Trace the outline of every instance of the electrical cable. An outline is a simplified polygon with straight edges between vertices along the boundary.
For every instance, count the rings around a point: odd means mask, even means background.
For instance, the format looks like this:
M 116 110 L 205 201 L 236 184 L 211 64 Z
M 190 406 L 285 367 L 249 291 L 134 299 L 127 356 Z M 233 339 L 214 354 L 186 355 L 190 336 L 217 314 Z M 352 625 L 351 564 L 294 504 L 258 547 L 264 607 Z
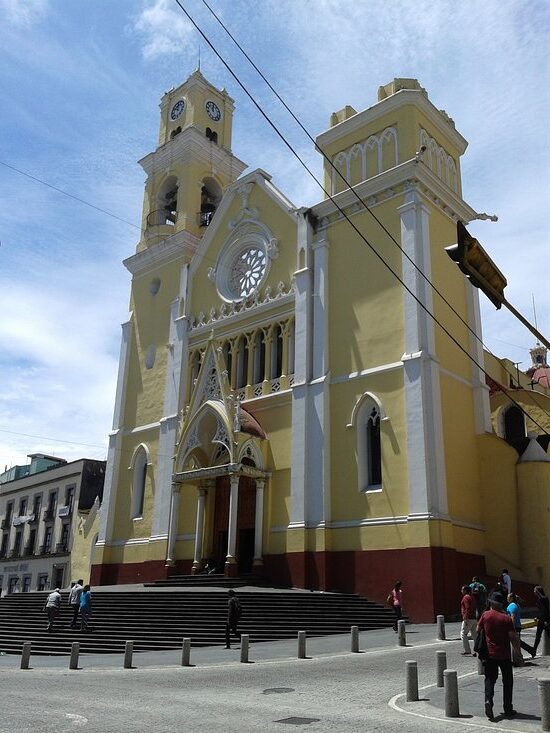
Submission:
M 385 233 L 426 282 L 467 328 L 468 330 L 487 352 L 496 359 L 498 359 L 484 342 L 481 337 L 462 316 L 447 298 L 430 279 L 416 262 L 404 249 L 368 204 L 357 192 L 352 184 L 336 166 L 327 154 L 321 148 L 317 146 L 316 141 L 309 131 L 269 81 L 261 70 L 206 0 L 201 0 L 204 5 L 264 82 L 314 146 L 321 154 L 324 160 L 353 194 L 357 200 L 379 225 Z M 550 414 L 532 395 L 533 402 L 550 418 Z M 516 377 L 500 362 L 504 370 L 513 381 Z M 417 161 L 423 165 L 423 161 Z
M 179 0 L 174 0 L 191 23 L 224 66 L 272 129 L 318 185 L 342 216 L 365 243 L 377 258 L 400 283 L 409 294 L 450 339 L 475 365 L 485 376 L 492 379 L 486 370 L 478 362 L 460 343 L 413 292 L 390 265 L 356 226 L 334 198 L 311 170 L 306 162 L 304 161 L 249 91 L 240 79 L 192 17 Z M 499 385 L 508 398 L 512 402 L 545 434 L 549 434 L 510 394 L 504 386 Z

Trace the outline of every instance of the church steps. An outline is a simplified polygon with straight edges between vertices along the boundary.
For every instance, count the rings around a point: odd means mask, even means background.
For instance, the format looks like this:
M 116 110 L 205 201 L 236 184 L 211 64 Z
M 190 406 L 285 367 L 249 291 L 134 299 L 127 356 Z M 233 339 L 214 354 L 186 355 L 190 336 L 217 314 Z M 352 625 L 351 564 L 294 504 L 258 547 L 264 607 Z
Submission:
M 148 590 L 93 591 L 93 634 L 68 627 L 73 616 L 67 602 L 68 594 L 64 591 L 61 612 L 52 634 L 46 633 L 46 617 L 43 608 L 47 593 L 35 593 L 11 595 L 0 600 L 0 651 L 19 654 L 24 641 L 31 641 L 33 654 L 69 654 L 72 641 L 79 641 L 81 653 L 122 653 L 126 639 L 133 639 L 135 651 L 180 649 L 183 637 L 190 637 L 194 647 L 223 644 L 228 597 L 226 589 L 190 590 Z M 393 622 L 393 612 L 358 596 L 348 594 L 269 590 L 255 590 L 250 588 L 237 594 L 244 609 L 239 631 L 250 634 L 251 642 L 280 640 L 296 637 L 297 630 L 306 630 L 310 636 L 349 632 L 350 626 L 356 625 L 363 630 L 389 627 Z

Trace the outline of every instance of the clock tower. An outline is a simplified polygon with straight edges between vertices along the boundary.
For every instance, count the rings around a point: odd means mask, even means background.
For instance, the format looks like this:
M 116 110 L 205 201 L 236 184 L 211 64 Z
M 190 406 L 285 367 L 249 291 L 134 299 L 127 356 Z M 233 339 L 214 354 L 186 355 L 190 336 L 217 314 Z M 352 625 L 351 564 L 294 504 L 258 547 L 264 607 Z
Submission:
M 182 386 L 186 382 L 188 325 L 185 310 L 188 266 L 215 214 L 225 188 L 237 178 L 247 166 L 231 153 L 231 134 L 234 103 L 226 91 L 217 89 L 197 70 L 183 84 L 163 94 L 160 105 L 160 131 L 158 147 L 139 161 L 147 175 L 142 218 L 142 233 L 134 254 L 123 262 L 132 276 L 129 319 L 122 326 L 122 342 L 112 431 L 110 437 L 104 496 L 104 509 L 98 543 L 97 567 L 93 581 L 106 582 L 105 569 L 121 563 L 121 554 L 116 543 L 116 532 L 124 531 L 129 543 L 130 563 L 144 561 L 138 550 L 138 538 L 149 537 L 151 563 L 159 562 L 158 573 L 164 568 L 170 509 L 171 481 L 179 412 L 182 408 Z

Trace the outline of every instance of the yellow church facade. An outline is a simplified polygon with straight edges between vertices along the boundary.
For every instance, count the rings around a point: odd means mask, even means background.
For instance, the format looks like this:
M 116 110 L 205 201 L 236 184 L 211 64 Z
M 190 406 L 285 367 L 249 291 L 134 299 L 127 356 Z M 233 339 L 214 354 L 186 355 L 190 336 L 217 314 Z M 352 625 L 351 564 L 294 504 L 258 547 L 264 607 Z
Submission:
M 324 185 L 329 195 L 307 210 L 288 200 L 263 169 L 248 170 L 230 149 L 234 101 L 197 72 L 162 98 L 159 146 L 140 162 L 147 175 L 141 237 L 135 252 L 124 263 L 132 275 L 130 315 L 123 327 L 118 383 L 99 532 L 92 568 L 92 583 L 141 582 L 213 568 L 230 576 L 256 573 L 280 585 L 358 592 L 380 602 L 398 577 L 408 587 L 407 610 L 416 620 L 431 620 L 436 613 L 454 612 L 461 584 L 474 574 L 495 573 L 511 554 L 507 539 L 488 527 L 488 508 L 497 516 L 516 499 L 516 467 L 505 441 L 494 433 L 483 361 L 478 295 L 443 249 L 455 243 L 457 222 L 470 222 L 477 214 L 463 199 L 459 159 L 468 145 L 446 113 L 436 108 L 416 79 L 397 79 L 379 90 L 377 103 L 358 113 L 349 106 L 331 116 L 331 127 L 315 140 L 325 157 Z M 501 445 L 506 457 L 504 482 L 490 466 Z M 516 577 L 535 582 L 514 555 Z M 421 274 L 434 282 L 460 316 L 455 315 Z

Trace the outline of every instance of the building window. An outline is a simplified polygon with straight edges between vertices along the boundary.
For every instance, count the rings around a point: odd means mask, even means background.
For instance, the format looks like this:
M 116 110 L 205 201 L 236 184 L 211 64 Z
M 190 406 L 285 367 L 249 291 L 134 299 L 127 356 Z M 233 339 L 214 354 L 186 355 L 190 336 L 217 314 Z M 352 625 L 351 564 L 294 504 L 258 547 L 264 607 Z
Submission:
M 135 452 L 133 462 L 133 481 L 132 504 L 132 518 L 137 519 L 143 516 L 145 492 L 147 479 L 148 461 L 148 456 L 145 448 L 142 444 Z
M 518 407 L 513 405 L 507 409 L 504 415 L 504 438 L 508 443 L 512 444 L 516 441 L 526 437 L 525 417 L 523 411 Z
M 24 499 L 20 499 L 19 506 L 19 516 L 24 516 L 26 515 L 27 505 L 27 498 L 22 498 Z
M 8 544 L 9 534 L 5 532 L 2 536 L 1 544 L 0 549 L 0 557 L 5 557 L 6 555 Z
M 30 530 L 28 542 L 25 551 L 25 555 L 33 555 L 35 551 L 36 541 L 36 536 L 37 532 L 35 528 L 33 528 Z
M 37 580 L 37 591 L 43 591 L 47 589 L 48 587 L 48 574 L 39 574 Z
M 381 490 L 383 482 L 382 465 L 381 421 L 385 418 L 382 407 L 378 400 L 369 393 L 365 393 L 357 402 L 353 410 L 351 423 L 348 427 L 356 426 L 357 442 L 358 483 L 360 491 L 372 491 Z
M 53 491 L 54 492 L 50 492 L 48 499 L 48 505 L 46 510 L 44 514 L 44 521 L 52 521 L 54 518 L 56 501 L 57 497 L 57 492 Z
M 46 526 L 44 534 L 43 553 L 44 554 L 50 553 L 51 551 L 52 537 L 53 529 L 51 525 Z
M 63 523 L 61 531 L 61 537 L 57 549 L 58 552 L 68 552 L 69 536 L 69 523 Z
M 282 365 L 283 337 L 282 328 L 279 324 L 274 327 L 272 334 L 271 357 L 271 379 L 278 379 L 282 374 Z
M 41 495 L 35 495 L 33 501 L 33 514 L 36 521 L 37 519 L 38 521 L 40 512 L 41 506 Z
M 263 333 L 258 331 L 254 340 L 254 385 L 263 382 L 265 375 L 265 343 Z
M 22 593 L 26 593 L 30 592 L 31 582 L 31 575 L 24 575 L 23 578 Z
M 22 532 L 21 530 L 16 532 L 15 537 L 12 555 L 15 557 L 19 557 L 21 554 Z

